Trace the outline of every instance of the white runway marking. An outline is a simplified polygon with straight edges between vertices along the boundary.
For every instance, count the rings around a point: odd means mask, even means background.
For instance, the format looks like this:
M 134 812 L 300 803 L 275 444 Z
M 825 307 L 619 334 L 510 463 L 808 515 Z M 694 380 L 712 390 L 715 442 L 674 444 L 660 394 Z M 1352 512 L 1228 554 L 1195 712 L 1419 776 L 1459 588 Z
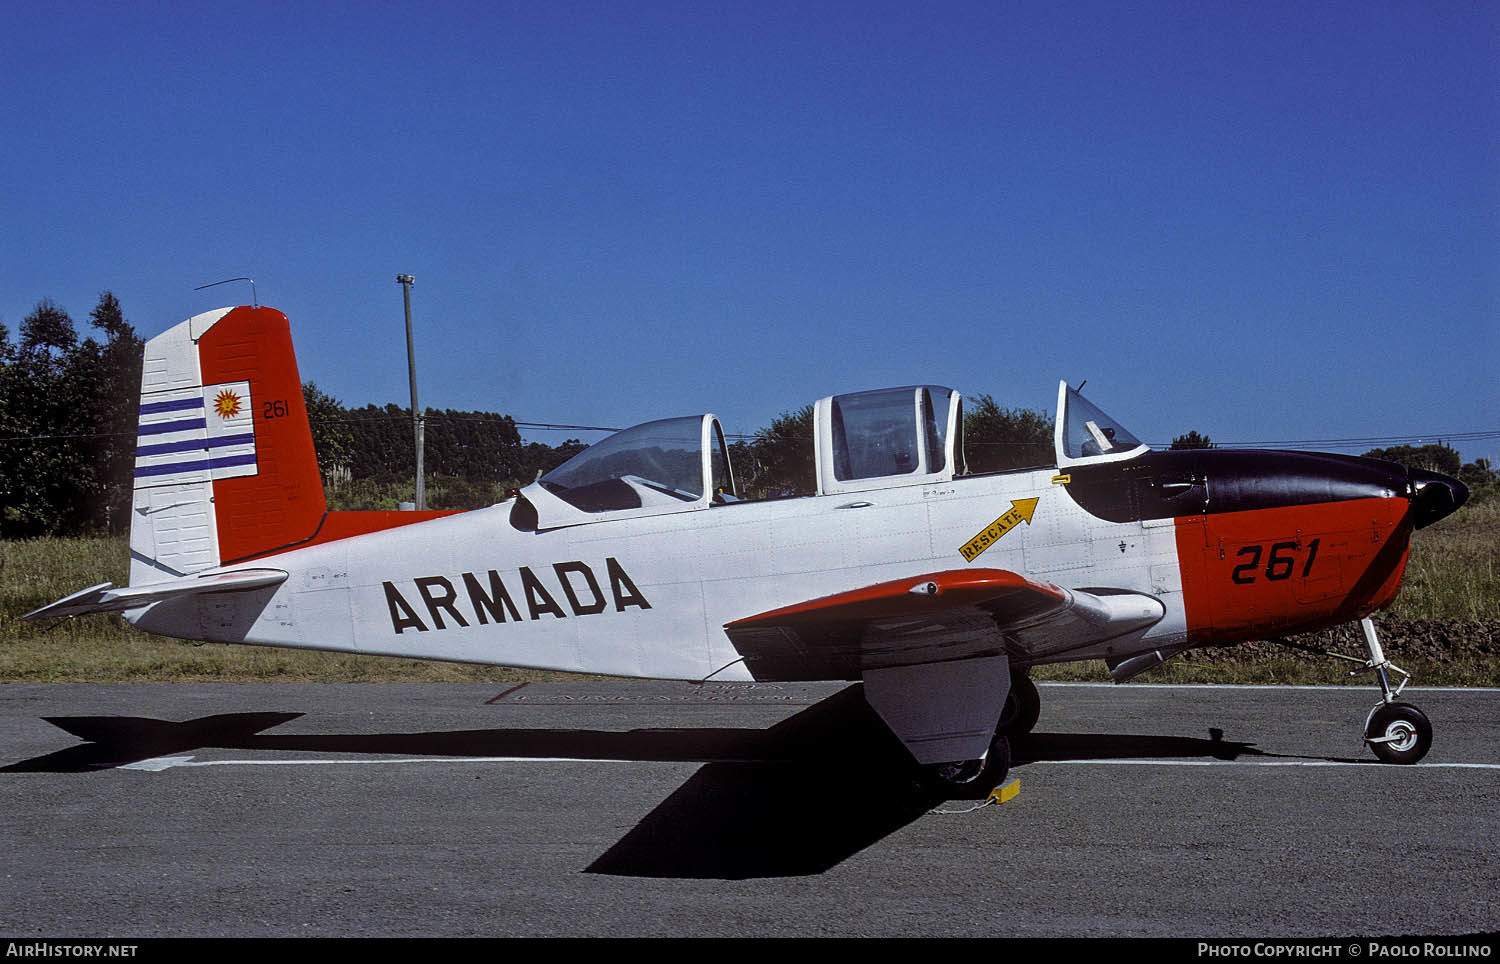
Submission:
M 715 763 L 783 763 L 796 761 L 748 760 L 637 761 L 616 759 L 553 757 L 438 757 L 347 759 L 330 758 L 312 759 L 260 759 L 196 760 L 191 756 L 170 756 L 149 759 L 111 767 L 117 769 L 157 772 L 175 768 L 236 766 L 374 765 L 448 763 L 453 764 L 496 763 L 616 763 L 648 762 Z M 1115 765 L 1197 767 L 1304 767 L 1418 769 L 1467 769 L 1500 770 L 1500 763 L 1423 763 L 1405 767 L 1382 764 L 1374 761 L 1186 760 L 1137 759 L 1042 760 L 1021 762 L 1016 766 Z
M 213 760 L 199 761 L 190 756 L 172 756 L 154 758 L 116 766 L 104 764 L 105 767 L 153 772 L 182 767 L 311 765 L 351 765 L 441 763 L 509 763 L 542 762 L 620 763 L 635 762 L 626 760 L 552 757 L 442 757 L 351 759 L 267 759 Z
M 1400 765 L 1384 764 L 1375 760 L 1363 761 L 1295 761 L 1267 760 L 1227 760 L 1193 761 L 1145 759 L 1088 759 L 1084 760 L 1049 760 L 1023 761 L 1016 765 L 1142 765 L 1204 767 L 1225 766 L 1282 767 L 1341 767 L 1405 769 L 1459 768 L 1464 769 L 1500 769 L 1500 763 L 1420 763 L 1412 765 Z
M 1227 690 L 1335 691 L 1358 693 L 1365 690 L 1379 694 L 1371 687 L 1358 684 L 1244 684 L 1222 683 L 1193 683 L 1183 684 L 1131 682 L 1127 684 L 1095 681 L 1037 681 L 1038 687 L 1113 689 L 1122 692 L 1139 689 Z M 1403 689 L 1403 695 L 1415 693 L 1447 694 L 1458 693 L 1500 693 L 1500 687 L 1426 686 L 1412 685 Z

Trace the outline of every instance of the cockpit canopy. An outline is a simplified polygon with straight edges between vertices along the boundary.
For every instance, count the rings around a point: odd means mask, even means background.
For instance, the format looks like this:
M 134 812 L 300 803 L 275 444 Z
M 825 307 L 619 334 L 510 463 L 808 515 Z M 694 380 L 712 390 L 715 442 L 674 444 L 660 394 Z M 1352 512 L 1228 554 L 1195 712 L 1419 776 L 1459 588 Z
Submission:
M 1058 467 L 1126 460 L 1150 449 L 1115 420 L 1062 381 L 1059 385 L 1058 405 L 1054 441 Z
M 611 518 L 681 512 L 705 507 L 716 501 L 736 501 L 737 492 L 719 420 L 711 414 L 653 421 L 623 430 L 584 450 L 524 490 L 545 525 L 590 521 L 607 512 Z
M 579 453 L 522 491 L 542 527 L 693 511 L 740 500 L 721 425 L 715 415 L 707 414 L 649 422 L 619 432 Z M 964 472 L 962 396 L 943 386 L 921 385 L 824 397 L 815 403 L 813 421 L 817 492 L 822 495 L 945 482 Z M 1059 467 L 1129 459 L 1149 448 L 1063 381 L 1060 385 L 1054 443 Z

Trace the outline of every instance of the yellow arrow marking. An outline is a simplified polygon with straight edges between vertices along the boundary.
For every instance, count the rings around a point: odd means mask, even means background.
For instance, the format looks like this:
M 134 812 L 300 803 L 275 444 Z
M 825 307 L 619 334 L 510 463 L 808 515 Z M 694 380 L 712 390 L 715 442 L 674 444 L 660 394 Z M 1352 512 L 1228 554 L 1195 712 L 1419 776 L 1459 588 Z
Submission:
M 998 518 L 961 547 L 959 551 L 967 561 L 972 561 L 985 550 L 1000 540 L 1004 535 L 1023 522 L 1030 525 L 1040 498 L 1029 499 L 1012 500 L 1012 509 Z

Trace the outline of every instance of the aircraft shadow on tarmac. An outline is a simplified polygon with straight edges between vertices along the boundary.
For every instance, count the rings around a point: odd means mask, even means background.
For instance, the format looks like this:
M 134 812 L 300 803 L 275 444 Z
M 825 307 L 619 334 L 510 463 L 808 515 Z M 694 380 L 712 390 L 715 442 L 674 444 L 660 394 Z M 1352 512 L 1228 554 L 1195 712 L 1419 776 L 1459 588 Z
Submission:
M 944 801 L 918 786 L 902 746 L 867 706 L 858 687 L 848 688 L 767 729 L 723 728 L 644 729 L 624 732 L 556 729 L 495 729 L 394 734 L 266 735 L 260 732 L 300 717 L 301 713 L 273 712 L 214 715 L 180 723 L 135 717 L 48 717 L 46 721 L 88 742 L 1 768 L 0 772 L 86 773 L 203 749 L 468 757 L 517 756 L 704 763 L 699 770 L 586 869 L 590 873 L 631 876 L 736 879 L 805 875 L 823 872 L 911 822 Z M 1036 761 L 1124 758 L 1209 758 L 1230 760 L 1245 756 L 1269 756 L 1249 744 L 1224 741 L 1216 730 L 1211 738 L 1037 733 L 1015 745 L 1015 767 Z

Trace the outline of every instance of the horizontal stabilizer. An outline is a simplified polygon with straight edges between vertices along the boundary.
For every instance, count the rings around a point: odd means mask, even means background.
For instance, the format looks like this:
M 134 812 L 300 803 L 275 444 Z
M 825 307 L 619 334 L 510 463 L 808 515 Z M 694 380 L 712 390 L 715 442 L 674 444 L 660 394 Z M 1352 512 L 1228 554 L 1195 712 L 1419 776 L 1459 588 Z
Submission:
M 20 617 L 25 620 L 82 615 L 96 613 L 122 612 L 165 600 L 190 595 L 242 591 L 278 585 L 289 577 L 286 571 L 274 569 L 251 569 L 199 575 L 133 587 L 112 588 L 112 583 L 104 583 L 82 590 Z

